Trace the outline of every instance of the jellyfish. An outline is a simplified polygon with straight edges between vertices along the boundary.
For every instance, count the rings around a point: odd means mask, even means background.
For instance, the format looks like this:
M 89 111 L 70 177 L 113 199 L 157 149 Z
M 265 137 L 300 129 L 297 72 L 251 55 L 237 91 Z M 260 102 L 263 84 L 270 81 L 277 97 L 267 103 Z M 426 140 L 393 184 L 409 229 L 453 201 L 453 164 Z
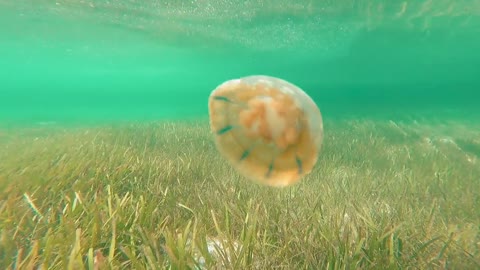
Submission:
M 311 98 L 298 87 L 282 79 L 274 77 L 261 75 L 254 75 L 224 82 L 211 92 L 209 99 L 209 110 L 210 128 L 214 135 L 214 140 L 216 147 L 220 153 L 241 175 L 255 182 L 269 186 L 280 187 L 285 187 L 296 183 L 306 175 L 310 173 L 316 164 L 323 140 L 323 122 L 319 108 Z

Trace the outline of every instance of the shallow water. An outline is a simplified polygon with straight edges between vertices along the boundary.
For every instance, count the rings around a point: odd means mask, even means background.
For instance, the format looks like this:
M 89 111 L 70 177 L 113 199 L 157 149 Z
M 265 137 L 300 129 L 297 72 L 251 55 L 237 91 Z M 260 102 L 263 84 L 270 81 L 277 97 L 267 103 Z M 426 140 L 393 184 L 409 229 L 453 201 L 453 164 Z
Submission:
M 480 0 L 359 1 L 351 0 L 265 0 L 261 1 L 205 0 L 177 1 L 129 0 L 0 0 L 0 267 L 42 266 L 61 269 L 85 263 L 98 266 L 94 259 L 109 260 L 114 269 L 137 266 L 186 268 L 193 259 L 217 268 L 302 269 L 365 268 L 475 269 L 480 267 L 480 196 L 479 191 L 480 169 Z M 208 98 L 212 90 L 226 80 L 257 74 L 279 77 L 299 86 L 318 103 L 324 120 L 325 142 L 314 170 L 297 185 L 287 189 L 272 189 L 247 182 L 219 154 L 208 126 Z M 235 250 L 239 242 L 246 247 L 232 259 L 206 259 L 214 241 L 224 250 L 225 240 Z M 206 242 L 201 259 L 187 258 L 182 245 L 197 240 Z M 194 234 L 187 233 L 192 223 Z
M 133 120 L 206 116 L 208 94 L 219 84 L 228 79 L 255 74 L 278 76 L 297 84 L 313 97 L 326 117 L 372 117 L 401 118 L 412 114 L 437 117 L 448 116 L 464 118 L 478 115 L 480 54 L 476 53 L 480 45 L 480 1 L 324 1 L 320 3 L 315 1 L 122 1 L 64 0 L 54 1 L 0 0 L 1 43 L 0 90 L 0 119 L 6 121 L 51 122 Z

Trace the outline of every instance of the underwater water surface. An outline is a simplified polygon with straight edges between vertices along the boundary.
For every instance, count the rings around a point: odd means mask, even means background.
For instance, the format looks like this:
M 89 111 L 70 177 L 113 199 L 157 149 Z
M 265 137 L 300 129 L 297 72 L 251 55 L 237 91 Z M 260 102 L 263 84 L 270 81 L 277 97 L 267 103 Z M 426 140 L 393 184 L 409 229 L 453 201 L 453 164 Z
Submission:
M 290 0 L 0 0 L 0 269 L 410 269 L 480 269 L 480 0 Z M 312 168 L 297 184 L 282 189 L 253 184 L 228 162 L 221 153 L 253 158 L 262 155 L 231 147 L 228 140 L 222 141 L 223 152 L 213 142 L 220 137 L 209 128 L 209 94 L 224 81 L 252 75 L 268 75 L 294 83 L 312 98 L 320 109 L 325 129 L 314 130 L 320 155 L 310 151 L 310 159 L 296 160 L 299 171 L 313 160 Z M 270 163 L 254 162 L 247 169 L 267 170 Z M 305 151 L 311 150 L 307 137 Z M 234 128 L 226 125 L 224 133 Z
M 223 81 L 248 75 L 263 74 L 282 78 L 298 85 L 314 98 L 326 115 L 358 115 L 376 116 L 383 114 L 398 118 L 401 113 L 416 111 L 436 115 L 440 111 L 474 109 L 478 107 L 480 27 L 478 16 L 479 1 L 337 1 L 57 1 L 15 1 L 1 0 L 0 5 L 1 34 L 0 99 L 2 120 L 50 122 L 89 119 L 105 120 L 134 119 L 155 119 L 167 117 L 193 117 L 207 114 L 206 104 L 209 93 Z

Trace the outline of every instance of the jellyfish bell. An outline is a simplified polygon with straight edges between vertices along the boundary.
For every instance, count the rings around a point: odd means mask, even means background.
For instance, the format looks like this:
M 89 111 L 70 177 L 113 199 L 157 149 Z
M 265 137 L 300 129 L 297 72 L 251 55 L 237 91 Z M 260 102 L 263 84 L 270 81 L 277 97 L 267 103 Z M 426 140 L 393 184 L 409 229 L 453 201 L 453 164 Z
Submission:
M 210 126 L 214 136 L 215 145 L 221 154 L 239 173 L 248 178 L 264 185 L 282 187 L 292 185 L 311 172 L 316 162 L 323 140 L 323 123 L 320 111 L 314 101 L 303 91 L 298 87 L 284 80 L 270 76 L 254 75 L 224 82 L 211 92 L 209 99 L 209 110 Z

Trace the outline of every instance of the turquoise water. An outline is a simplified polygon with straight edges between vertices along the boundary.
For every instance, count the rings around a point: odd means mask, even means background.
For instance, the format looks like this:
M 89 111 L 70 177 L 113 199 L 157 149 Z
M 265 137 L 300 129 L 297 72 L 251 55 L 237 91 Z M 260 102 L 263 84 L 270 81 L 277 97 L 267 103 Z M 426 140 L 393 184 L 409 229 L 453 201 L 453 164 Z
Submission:
M 480 10 L 480 0 L 237 0 L 0 0 L 0 195 L 0 269 L 41 269 L 84 269 L 77 265 L 89 263 L 92 269 L 101 269 L 102 261 L 114 269 L 139 267 L 185 269 L 186 263 L 206 261 L 209 269 L 326 269 L 480 269 Z M 257 74 L 279 77 L 300 87 L 314 99 L 322 112 L 324 135 L 317 122 L 293 121 L 283 131 L 284 141 L 296 140 L 282 151 L 277 126 L 264 134 L 252 134 L 232 121 L 221 121 L 215 133 L 207 126 L 209 93 L 226 80 Z M 274 175 L 277 171 L 301 183 L 283 190 L 254 184 L 246 175 L 264 176 L 274 184 L 286 180 Z M 210 251 L 211 239 L 228 240 L 219 246 L 223 260 Z M 203 244 L 202 258 L 192 253 Z M 195 121 L 160 121 L 166 119 Z
M 49 122 L 133 120 L 170 118 L 207 117 L 208 94 L 223 81 L 247 75 L 262 74 L 280 77 L 298 85 L 313 97 L 326 117 L 382 117 L 386 118 L 445 117 L 470 118 L 478 117 L 480 94 L 480 21 L 479 17 L 480 1 L 207 1 L 138 1 L 60 0 L 54 1 L 0 0 L 0 122 Z

